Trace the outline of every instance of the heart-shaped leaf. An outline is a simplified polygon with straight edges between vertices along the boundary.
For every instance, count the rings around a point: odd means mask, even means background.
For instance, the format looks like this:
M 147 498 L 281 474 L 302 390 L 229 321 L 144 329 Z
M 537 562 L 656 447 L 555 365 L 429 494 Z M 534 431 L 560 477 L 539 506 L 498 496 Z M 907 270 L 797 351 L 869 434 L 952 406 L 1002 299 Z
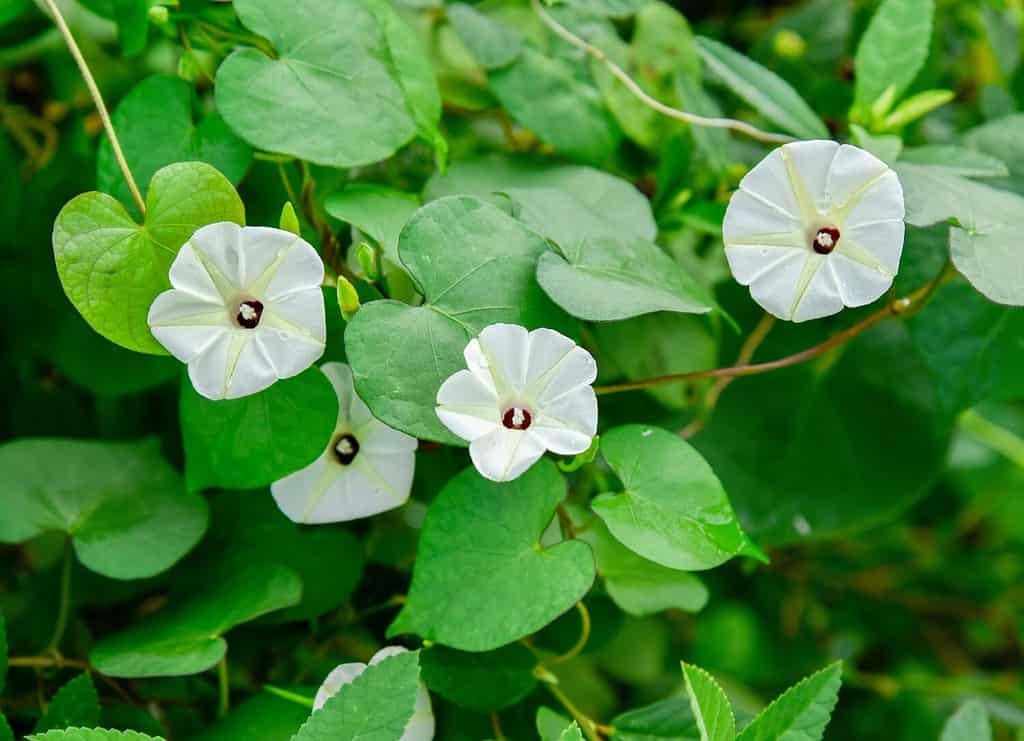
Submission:
M 234 7 L 243 23 L 252 31 L 268 39 L 274 48 L 275 58 L 255 48 L 239 48 L 222 63 L 216 78 L 216 104 L 227 122 L 243 139 L 260 148 L 335 167 L 351 167 L 383 160 L 407 143 L 426 122 L 436 122 L 441 104 L 429 64 L 399 17 L 385 0 L 296 0 L 284 4 L 275 0 L 235 0 Z
M 329 195 L 324 202 L 324 209 L 332 216 L 350 224 L 368 235 L 380 245 L 386 257 L 396 264 L 400 264 L 398 250 L 399 236 L 402 229 L 419 206 L 419 200 L 416 196 L 390 187 L 372 184 L 357 183 L 348 186 L 343 190 Z
M 221 569 L 199 591 L 170 600 L 171 605 L 150 617 L 96 643 L 90 653 L 91 662 L 98 671 L 114 677 L 145 677 L 189 675 L 205 671 L 219 662 L 228 650 L 222 635 L 235 626 L 276 610 L 297 604 L 301 597 L 302 583 L 294 572 L 282 566 L 262 564 L 233 570 Z
M 520 643 L 513 643 L 491 651 L 479 653 L 459 651 L 442 646 L 436 646 L 422 653 L 421 660 L 423 678 L 429 689 L 450 701 L 479 713 L 488 713 L 516 704 L 537 686 L 537 679 L 533 673 L 538 663 L 535 654 Z
M 345 331 L 346 350 L 359 396 L 364 399 L 376 417 L 389 425 L 417 437 L 453 444 L 465 444 L 441 424 L 435 412 L 437 388 L 452 374 L 465 366 L 463 351 L 469 340 L 490 324 L 501 322 L 519 324 L 531 329 L 544 326 L 570 333 L 565 315 L 546 297 L 535 280 L 537 258 L 548 248 L 544 239 L 494 206 L 470 197 L 451 197 L 435 201 L 416 212 L 401 233 L 399 251 L 402 262 L 417 283 L 426 300 L 418 307 L 391 300 L 370 302 L 361 308 Z
M 337 419 L 338 399 L 327 377 L 314 366 L 295 377 L 277 382 L 262 392 L 237 399 L 212 401 L 201 396 L 193 389 L 187 378 L 183 377 L 180 404 L 181 425 L 185 451 L 185 474 L 189 489 L 195 491 L 210 487 L 250 489 L 265 486 L 308 465 L 322 453 L 329 441 Z
M 53 231 L 53 244 L 58 273 L 65 291 L 76 308 L 95 330 L 108 339 L 129 349 L 154 354 L 167 353 L 151 334 L 146 320 L 150 306 L 158 294 L 169 287 L 168 270 L 179 249 L 200 226 L 222 221 L 244 222 L 244 207 L 233 186 L 220 172 L 205 163 L 189 162 L 170 165 L 160 170 L 153 176 L 146 199 L 147 213 L 143 225 L 134 221 L 121 203 L 111 196 L 97 192 L 84 193 L 70 200 L 59 213 Z
M 617 427 L 601 436 L 601 451 L 606 461 L 622 482 L 625 491 L 618 494 L 603 494 L 594 499 L 592 507 L 607 525 L 613 536 L 640 556 L 669 568 L 687 570 L 710 569 L 739 554 L 761 557 L 740 528 L 722 484 L 704 458 L 684 440 L 662 429 L 638 425 Z
M 252 148 L 239 138 L 227 127 L 219 113 L 211 112 L 196 123 L 193 87 L 179 78 L 160 75 L 154 75 L 142 81 L 123 98 L 111 116 L 126 159 L 137 182 L 147 183 L 160 168 L 177 162 L 202 161 L 216 168 L 231 182 L 237 184 L 244 176 L 252 160 Z M 108 139 L 104 138 L 100 144 L 97 155 L 97 189 L 130 206 L 132 214 L 137 215 L 127 186 Z
M 465 651 L 489 651 L 535 632 L 572 607 L 589 590 L 595 575 L 593 556 L 587 544 L 572 539 L 546 549 L 540 546 L 540 537 L 565 495 L 565 482 L 551 461 L 541 460 L 518 479 L 502 484 L 483 479 L 474 469 L 467 469 L 451 480 L 432 503 L 423 525 L 411 587 L 406 604 L 388 630 L 389 636 L 410 633 Z
M 114 579 L 134 579 L 152 576 L 170 567 L 198 542 L 207 524 L 207 507 L 203 498 L 185 492 L 180 476 L 161 458 L 156 441 L 137 443 L 108 443 L 53 438 L 16 440 L 0 446 L 0 477 L 4 482 L 4 515 L 0 520 L 0 542 L 22 542 L 50 530 L 68 533 L 80 560 L 87 568 Z

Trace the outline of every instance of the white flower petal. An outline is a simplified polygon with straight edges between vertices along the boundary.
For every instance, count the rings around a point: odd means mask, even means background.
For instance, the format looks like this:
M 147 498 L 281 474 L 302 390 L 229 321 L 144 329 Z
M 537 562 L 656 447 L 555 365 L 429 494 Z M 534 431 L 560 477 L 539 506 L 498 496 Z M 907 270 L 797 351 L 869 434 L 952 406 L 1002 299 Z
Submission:
M 729 245 L 725 250 L 727 261 L 735 279 L 742 285 L 749 285 L 782 261 L 788 259 L 792 259 L 792 255 L 802 255 L 806 253 L 802 248 L 771 245 Z
M 499 425 L 491 432 L 472 441 L 470 445 L 470 454 L 472 461 L 480 474 L 493 481 L 509 481 L 518 477 L 537 461 L 545 452 L 544 446 L 539 438 L 527 431 L 511 430 Z
M 490 325 L 480 332 L 478 339 L 480 349 L 489 370 L 499 397 L 512 394 L 524 387 L 529 355 L 530 337 L 526 328 L 518 325 L 498 323 Z
M 589 448 L 590 440 L 596 433 L 598 417 L 597 396 L 590 385 L 577 388 L 540 408 L 532 425 L 529 429 L 533 431 L 534 427 L 561 428 L 574 433 L 573 439 L 580 441 L 579 434 L 589 439 L 583 449 Z M 557 448 L 548 445 L 548 449 L 560 454 L 574 454 L 583 451 L 579 450 L 567 451 L 562 444 Z M 570 446 L 580 445 L 578 441 Z
M 222 305 L 224 298 L 190 243 L 186 242 L 179 251 L 173 262 L 169 271 L 169 279 L 173 287 L 203 300 Z
M 800 222 L 782 211 L 777 207 L 757 198 L 744 190 L 739 190 L 733 195 L 727 208 L 723 223 L 723 239 L 728 246 L 738 242 L 753 243 L 760 241 L 767 235 L 775 237 L 781 236 L 795 243 L 802 242 L 802 234 Z
M 837 142 L 829 140 L 794 141 L 779 148 L 792 171 L 797 176 L 791 180 L 791 186 L 799 202 L 801 186 L 810 202 L 803 204 L 804 208 L 812 205 L 820 212 L 827 211 L 832 205 L 827 192 L 829 174 L 833 160 L 838 154 L 840 146 Z
M 224 331 L 211 342 L 188 363 L 188 375 L 193 386 L 200 395 L 212 400 L 218 400 L 226 398 L 225 370 L 229 351 L 232 345 L 233 333 Z
M 796 305 L 792 319 L 796 322 L 801 322 L 829 316 L 841 311 L 844 305 L 837 288 L 834 276 L 825 259 L 817 256 L 812 256 L 811 261 L 817 264 L 817 268 L 808 282 L 800 300 Z
M 323 294 L 319 287 L 312 289 L 306 288 L 274 300 L 267 300 L 264 305 L 264 315 L 260 326 L 274 326 L 306 337 L 322 344 L 326 341 L 326 319 Z
M 751 282 L 750 287 L 752 296 L 758 304 L 778 318 L 791 320 L 793 306 L 800 277 L 812 253 L 792 250 L 781 260 L 775 263 Z
M 242 236 L 244 228 L 232 222 L 219 222 L 199 228 L 190 238 L 187 243 L 195 250 L 197 258 L 201 261 L 215 284 L 222 290 L 225 283 L 237 290 L 244 286 L 244 262 Z
M 467 366 L 468 370 L 474 374 L 482 385 L 490 389 L 492 394 L 497 398 L 497 391 L 494 387 L 494 383 L 486 357 L 484 355 L 478 339 L 473 337 L 469 342 L 464 349 L 463 353 Z
M 848 229 L 875 222 L 891 220 L 904 220 L 905 208 L 903 190 L 895 171 L 890 170 L 871 185 L 845 215 L 844 227 Z
M 242 285 L 251 286 L 259 282 L 264 288 L 260 293 L 261 297 L 269 299 L 271 295 L 265 292 L 265 288 L 285 259 L 286 254 L 304 240 L 291 232 L 275 228 L 255 226 L 245 226 L 242 231 L 243 254 L 242 271 Z M 273 273 L 267 274 L 273 267 Z
M 875 181 L 890 169 L 885 163 L 867 151 L 854 146 L 845 144 L 840 146 L 833 159 L 829 170 L 826 187 L 827 199 L 832 208 L 842 207 L 853 197 L 862 197 Z
M 449 377 L 441 386 L 437 395 L 437 414 L 444 425 L 455 434 L 469 442 L 489 433 L 500 425 L 500 412 L 493 388 L 483 382 L 478 375 L 468 370 L 461 370 Z
M 783 212 L 792 220 L 796 221 L 800 219 L 801 209 L 791 185 L 790 176 L 781 148 L 777 148 L 747 173 L 739 185 L 740 189 L 762 201 L 772 205 L 775 210 Z
M 339 665 L 328 675 L 319 689 L 314 700 L 314 711 L 318 710 L 344 686 L 352 682 L 366 670 L 367 664 L 354 662 Z
M 569 338 L 553 330 L 542 328 L 530 333 L 530 346 L 526 379 L 526 397 L 541 407 L 570 392 L 593 383 L 597 376 L 597 365 L 592 355 Z
M 575 455 L 586 451 L 592 444 L 593 436 L 556 424 L 545 424 L 545 418 L 542 417 L 530 427 L 530 433 L 537 437 L 547 450 L 560 455 Z
M 260 326 L 253 333 L 266 361 L 272 369 L 275 380 L 293 377 L 310 367 L 323 354 L 325 346 L 306 337 L 278 329 Z
M 389 427 L 375 419 L 354 427 L 361 450 L 371 454 L 412 452 L 417 449 L 418 441 L 415 437 Z
M 324 265 L 319 254 L 308 242 L 297 238 L 282 255 L 280 264 L 276 265 L 271 279 L 266 287 L 265 296 L 269 301 L 277 301 L 298 290 L 313 288 L 319 292 L 324 276 Z
M 151 306 L 148 317 L 151 333 L 172 355 L 182 362 L 188 363 L 207 348 L 214 339 L 225 333 L 230 333 L 231 325 L 223 307 L 196 298 L 190 294 L 174 289 L 159 294 Z
M 844 230 L 838 251 L 842 255 L 849 244 L 858 246 L 871 255 L 893 275 L 897 274 L 905 238 L 905 223 L 901 220 L 890 220 L 870 223 Z
M 278 372 L 266 349 L 266 343 L 263 337 L 256 333 L 238 331 L 233 334 L 223 372 L 226 374 L 226 389 L 225 398 L 230 399 L 240 398 L 266 389 L 279 379 Z M 280 346 L 274 352 L 280 351 Z
M 844 305 L 851 307 L 862 306 L 873 302 L 883 295 L 892 283 L 892 276 L 883 275 L 870 267 L 846 258 L 843 254 L 833 253 L 830 257 L 829 264 L 834 274 L 838 290 Z

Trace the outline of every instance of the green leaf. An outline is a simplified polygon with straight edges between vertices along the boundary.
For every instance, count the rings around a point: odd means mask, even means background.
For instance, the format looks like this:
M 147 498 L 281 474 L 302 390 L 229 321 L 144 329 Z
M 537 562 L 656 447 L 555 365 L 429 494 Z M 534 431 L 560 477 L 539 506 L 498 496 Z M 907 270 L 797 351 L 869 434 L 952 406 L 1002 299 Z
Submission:
M 301 597 L 302 584 L 294 572 L 280 565 L 250 565 L 242 569 L 222 570 L 196 591 L 170 600 L 169 606 L 138 623 L 93 645 L 89 658 L 97 670 L 110 676 L 131 678 L 188 675 L 206 671 L 218 663 L 227 652 L 227 644 L 222 635 L 235 626 L 276 610 L 297 604 Z
M 182 379 L 180 405 L 181 426 L 185 452 L 185 474 L 189 489 L 195 491 L 210 487 L 251 489 L 265 486 L 308 465 L 320 455 L 328 444 L 337 420 L 338 404 L 337 397 L 326 376 L 314 366 L 295 377 L 279 381 L 260 393 L 232 400 L 212 401 L 198 395 L 186 377 Z
M 350 224 L 368 235 L 380 245 L 386 257 L 397 265 L 401 264 L 398 252 L 399 234 L 412 215 L 419 207 L 419 200 L 416 196 L 387 186 L 365 183 L 353 183 L 340 192 L 330 194 L 324 201 L 324 207 L 328 214 Z
M 117 24 L 119 41 L 123 56 L 134 56 L 139 54 L 145 49 L 149 24 L 148 20 L 149 0 L 109 0 L 113 14 L 113 18 Z
M 517 122 L 531 130 L 543 141 L 565 156 L 585 162 L 600 164 L 609 158 L 619 143 L 620 131 L 604 106 L 599 92 L 593 84 L 578 75 L 570 62 L 561 57 L 549 55 L 525 46 L 516 60 L 502 68 L 488 71 L 488 78 L 491 88 L 502 105 Z
M 248 741 L 280 741 L 293 735 L 309 717 L 310 712 L 308 708 L 264 691 L 236 706 L 225 716 L 212 725 L 189 737 L 189 741 L 237 741 L 241 739 Z M 316 690 L 310 689 L 310 695 Z
M 583 741 L 583 738 L 581 730 L 577 722 L 573 721 L 568 728 L 565 729 L 559 737 L 559 741 Z
M 4 715 L 0 712 L 0 741 L 15 741 L 15 737 Z
M 978 700 L 968 700 L 945 722 L 939 741 L 992 741 L 992 732 L 987 711 L 984 704 Z
M 922 117 L 953 100 L 956 94 L 949 90 L 925 90 L 905 100 L 894 110 L 885 117 L 880 126 L 882 131 L 892 131 L 897 130 Z
M 1024 114 L 1013 114 L 990 121 L 967 132 L 963 138 L 964 143 L 981 154 L 996 158 L 1008 167 L 1010 178 L 996 182 L 1000 187 L 1004 187 L 1024 194 L 1024 140 L 1020 135 L 1024 121 Z
M 896 170 L 904 186 L 908 223 L 918 227 L 953 219 L 956 225 L 950 228 L 950 251 L 953 264 L 977 290 L 995 302 L 1015 306 L 1024 305 L 1024 284 L 1017 277 L 1022 261 L 1019 248 L 1019 235 L 1024 227 L 1024 197 L 951 175 L 933 166 L 899 163 Z
M 0 694 L 2 694 L 5 686 L 6 676 L 8 669 L 8 647 L 6 625 L 4 614 L 0 610 Z
M 163 739 L 150 736 L 134 731 L 125 731 L 100 729 L 71 728 L 64 730 L 54 730 L 41 734 L 34 734 L 27 737 L 27 741 L 163 741 Z
M 516 704 L 532 691 L 538 682 L 532 671 L 538 665 L 535 655 L 522 644 L 512 643 L 492 651 L 477 653 L 459 651 L 440 646 L 433 647 L 421 653 L 421 666 L 423 678 L 429 689 L 450 701 L 479 713 L 490 713 Z
M 209 533 L 199 548 L 181 568 L 193 567 L 192 580 L 200 583 L 208 578 L 209 564 L 216 563 L 222 568 L 240 568 L 253 563 L 283 565 L 293 570 L 302 580 L 302 601 L 296 606 L 276 612 L 269 619 L 274 622 L 308 620 L 341 606 L 350 598 L 362 575 L 364 563 L 363 544 L 341 524 L 306 527 L 295 524 L 280 512 L 273 500 L 265 491 L 221 493 L 212 499 Z
M 828 128 L 800 95 L 783 79 L 746 56 L 715 40 L 702 36 L 697 39 L 702 59 L 708 68 L 736 94 L 772 122 L 786 131 L 800 138 L 809 139 L 830 139 Z
M 550 460 L 542 460 L 513 482 L 501 484 L 485 480 L 471 467 L 448 482 L 428 510 L 421 535 L 408 600 L 388 631 L 388 636 L 410 633 L 465 651 L 489 651 L 537 631 L 571 608 L 589 590 L 595 575 L 592 553 L 584 543 L 572 540 L 542 549 L 539 539 L 565 494 L 565 482 Z
M 701 741 L 735 741 L 735 722 L 730 704 L 724 692 L 711 675 L 698 667 L 682 662 L 682 668 L 688 699 L 699 730 Z
M 796 684 L 775 700 L 748 724 L 737 737 L 737 741 L 819 741 L 822 737 L 838 698 L 838 692 L 840 687 L 842 666 L 841 662 L 836 662 Z
M 53 244 L 58 274 L 67 296 L 94 330 L 108 339 L 131 350 L 154 354 L 167 354 L 151 334 L 146 319 L 151 304 L 158 294 L 169 287 L 168 270 L 181 245 L 201 226 L 222 221 L 244 222 L 244 207 L 234 188 L 223 175 L 207 164 L 194 162 L 168 165 L 153 176 L 146 199 L 147 213 L 143 225 L 135 222 L 120 202 L 108 195 L 96 192 L 83 193 L 69 201 L 58 214 L 53 232 Z
M 462 354 L 466 344 L 485 327 L 498 321 L 518 324 L 531 328 L 546 326 L 570 333 L 565 316 L 543 293 L 535 280 L 536 260 L 548 247 L 541 237 L 496 208 L 474 198 L 450 197 L 428 204 L 414 214 L 401 234 L 399 251 L 403 264 L 418 284 L 426 303 L 417 307 L 391 300 L 365 303 L 345 330 L 346 349 L 358 394 L 382 422 L 417 437 L 446 443 L 465 444 L 441 424 L 435 413 L 437 388 L 453 373 L 466 365 Z
M 650 0 L 563 0 L 566 5 L 574 7 L 584 12 L 615 17 L 625 17 L 633 14 L 640 10 Z
M 538 708 L 535 721 L 536 729 L 542 741 L 559 741 L 562 734 L 572 725 L 573 721 L 547 707 L 543 706 Z
M 539 159 L 501 157 L 496 155 L 457 162 L 444 174 L 437 173 L 425 184 L 424 197 L 428 202 L 449 195 L 470 195 L 500 203 L 508 199 L 493 194 L 526 189 L 555 189 L 567 192 L 587 210 L 582 215 L 601 214 L 602 224 L 617 230 L 622 230 L 653 242 L 658 232 L 649 200 L 628 181 L 605 172 L 585 166 L 552 164 L 548 161 Z M 577 228 L 587 229 L 587 221 L 578 221 Z M 545 227 L 556 227 L 559 222 L 548 222 Z
M 622 481 L 624 492 L 617 494 L 604 493 L 593 500 L 592 507 L 603 520 L 615 538 L 640 556 L 670 569 L 699 570 L 712 568 L 739 554 L 754 555 L 752 547 L 737 522 L 725 491 L 712 469 L 695 449 L 679 437 L 661 429 L 640 425 L 626 425 L 602 434 L 601 447 L 605 460 Z
M 108 443 L 53 438 L 16 440 L 0 446 L 0 477 L 5 482 L 4 517 L 0 518 L 0 542 L 22 542 L 51 530 L 69 534 L 80 561 L 91 570 L 115 579 L 147 578 L 167 569 L 192 548 L 206 529 L 207 505 L 201 497 L 185 493 L 180 477 L 161 457 L 156 442 Z
M 858 45 L 855 58 L 855 96 L 857 104 L 870 106 L 891 88 L 893 99 L 898 99 L 916 78 L 928 56 L 934 10 L 934 0 L 885 0 L 874 14 Z
M 477 62 L 486 69 L 495 69 L 511 63 L 521 54 L 522 46 L 519 34 L 512 28 L 492 19 L 472 6 L 461 3 L 454 3 L 446 7 L 448 19 L 462 43 L 466 45 Z
M 640 616 L 651 614 L 672 608 L 695 612 L 703 608 L 709 597 L 708 590 L 698 577 L 688 572 L 667 568 L 639 556 L 615 539 L 601 520 L 597 519 L 578 535 L 589 544 L 594 552 L 598 574 L 604 578 L 609 597 L 625 612 Z
M 1006 177 L 1009 173 L 1007 166 L 1001 159 L 980 152 L 953 145 L 930 145 L 904 149 L 899 158 L 902 162 L 930 165 L 950 174 L 967 178 L 993 178 Z
M 687 697 L 671 697 L 664 700 L 620 714 L 611 721 L 616 731 L 616 741 L 657 741 L 661 739 L 668 741 L 700 741 L 697 723 Z
M 852 532 L 891 519 L 929 491 L 944 466 L 950 431 L 938 408 L 930 378 L 913 347 L 905 327 L 894 323 L 879 325 L 848 344 L 841 355 L 822 366 L 807 364 L 737 381 L 723 394 L 709 423 L 693 441 L 721 478 L 748 532 L 762 544 L 788 543 Z M 802 333 L 793 347 L 806 348 L 822 340 L 821 329 L 810 326 L 793 330 Z M 771 342 L 764 346 L 765 357 L 782 357 L 771 350 Z M 865 409 L 885 409 L 885 414 L 864 414 Z
M 138 183 L 146 183 L 164 166 L 185 161 L 203 161 L 220 171 L 229 181 L 236 184 L 243 178 L 252 160 L 252 149 L 227 127 L 219 113 L 211 112 L 196 123 L 195 95 L 191 86 L 179 78 L 155 75 L 144 79 L 123 98 L 112 115 L 112 121 L 131 171 Z M 134 204 L 108 138 L 104 137 L 99 145 L 96 172 L 98 190 L 110 194 L 122 203 L 129 204 L 131 213 L 137 215 Z
M 218 109 L 235 132 L 255 147 L 334 167 L 350 167 L 372 163 L 387 158 L 412 138 L 429 114 L 420 112 L 430 92 L 423 89 L 431 66 L 425 59 L 417 60 L 403 31 L 396 26 L 401 22 L 384 0 L 295 0 L 286 4 L 273 0 L 236 0 L 234 7 L 243 23 L 252 31 L 268 39 L 276 52 L 274 59 L 256 48 L 239 48 L 224 61 L 218 69 L 215 89 Z M 410 62 L 418 62 L 419 72 L 410 77 Z
M 405 652 L 387 658 L 378 664 L 368 666 L 364 672 L 325 703 L 321 709 L 313 713 L 299 731 L 291 737 L 292 741 L 393 741 L 402 737 L 403 730 L 413 715 L 418 688 L 419 674 L 419 652 Z
M 88 673 L 83 673 L 73 679 L 58 690 L 49 703 L 44 714 L 37 723 L 33 733 L 41 734 L 51 730 L 75 727 L 94 727 L 100 724 L 100 712 L 99 698 L 95 687 Z

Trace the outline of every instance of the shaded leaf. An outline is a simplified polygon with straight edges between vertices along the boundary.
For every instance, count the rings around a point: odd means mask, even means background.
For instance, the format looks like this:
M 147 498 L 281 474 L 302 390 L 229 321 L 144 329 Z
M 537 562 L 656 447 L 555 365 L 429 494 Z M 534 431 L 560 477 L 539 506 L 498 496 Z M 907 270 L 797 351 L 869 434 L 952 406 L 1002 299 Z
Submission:
M 41 734 L 54 729 L 64 729 L 72 727 L 94 727 L 100 724 L 100 711 L 99 698 L 95 687 L 88 673 L 83 673 L 73 679 L 58 690 L 47 706 L 45 712 L 36 725 L 33 733 Z
M 939 741 L 992 741 L 992 732 L 987 711 L 983 703 L 977 700 L 971 700 L 964 703 L 945 723 Z
M 450 701 L 474 711 L 484 713 L 495 711 L 516 704 L 532 691 L 538 683 L 533 671 L 537 664 L 536 656 L 522 644 L 512 643 L 492 651 L 477 653 L 458 651 L 439 645 L 421 653 L 421 666 L 423 678 L 429 689 Z

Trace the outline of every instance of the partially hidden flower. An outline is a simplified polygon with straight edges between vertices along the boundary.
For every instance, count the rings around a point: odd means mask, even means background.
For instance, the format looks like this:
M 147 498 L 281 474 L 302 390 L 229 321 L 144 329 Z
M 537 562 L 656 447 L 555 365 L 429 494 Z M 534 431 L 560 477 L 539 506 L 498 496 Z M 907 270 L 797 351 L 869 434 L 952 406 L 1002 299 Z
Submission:
M 592 385 L 598 370 L 593 356 L 568 338 L 551 329 L 539 329 L 529 332 L 523 327 L 510 324 L 495 324 L 487 327 L 465 347 L 464 354 L 468 369 L 456 372 L 443 383 L 437 394 L 437 414 L 447 428 L 470 443 L 470 456 L 477 470 L 486 478 L 496 481 L 509 481 L 521 475 L 547 451 L 563 455 L 578 455 L 590 447 L 597 426 L 597 400 Z
M 328 377 L 338 397 L 339 409 L 335 430 L 323 453 L 307 467 L 273 483 L 271 487 L 272 496 L 284 514 L 297 523 L 317 524 L 346 521 L 371 516 L 403 505 L 409 498 L 415 466 L 416 438 L 391 428 L 376 419 L 355 392 L 351 370 L 345 363 L 328 362 L 320 370 Z
M 420 678 L 413 714 L 404 729 L 399 741 L 430 741 L 435 735 L 435 722 L 430 697 L 424 682 Z M 338 666 L 329 674 L 317 692 L 314 702 L 314 712 L 318 710 L 343 687 L 351 683 L 367 669 L 368 665 L 361 663 L 346 663 Z M 388 646 L 379 651 L 369 660 L 369 665 L 373 666 L 392 656 L 406 652 L 404 648 L 396 646 Z
M 723 229 L 726 257 L 736 281 L 750 287 L 752 298 L 775 317 L 799 322 L 835 314 L 845 307 L 858 307 L 875 301 L 890 287 L 897 272 L 904 240 L 904 197 L 898 177 L 885 163 L 863 149 L 830 141 L 804 141 L 787 144 L 773 151 L 743 178 L 727 209 Z
M 169 276 L 173 288 L 158 295 L 149 309 L 148 322 L 153 336 L 175 357 L 188 365 L 189 378 L 198 393 L 213 400 L 238 398 L 262 391 L 278 380 L 297 375 L 318 359 L 325 350 L 325 307 L 320 287 L 325 270 L 320 256 L 310 244 L 290 232 L 267 227 L 242 227 L 229 221 L 201 227 L 181 248 L 171 266 Z

